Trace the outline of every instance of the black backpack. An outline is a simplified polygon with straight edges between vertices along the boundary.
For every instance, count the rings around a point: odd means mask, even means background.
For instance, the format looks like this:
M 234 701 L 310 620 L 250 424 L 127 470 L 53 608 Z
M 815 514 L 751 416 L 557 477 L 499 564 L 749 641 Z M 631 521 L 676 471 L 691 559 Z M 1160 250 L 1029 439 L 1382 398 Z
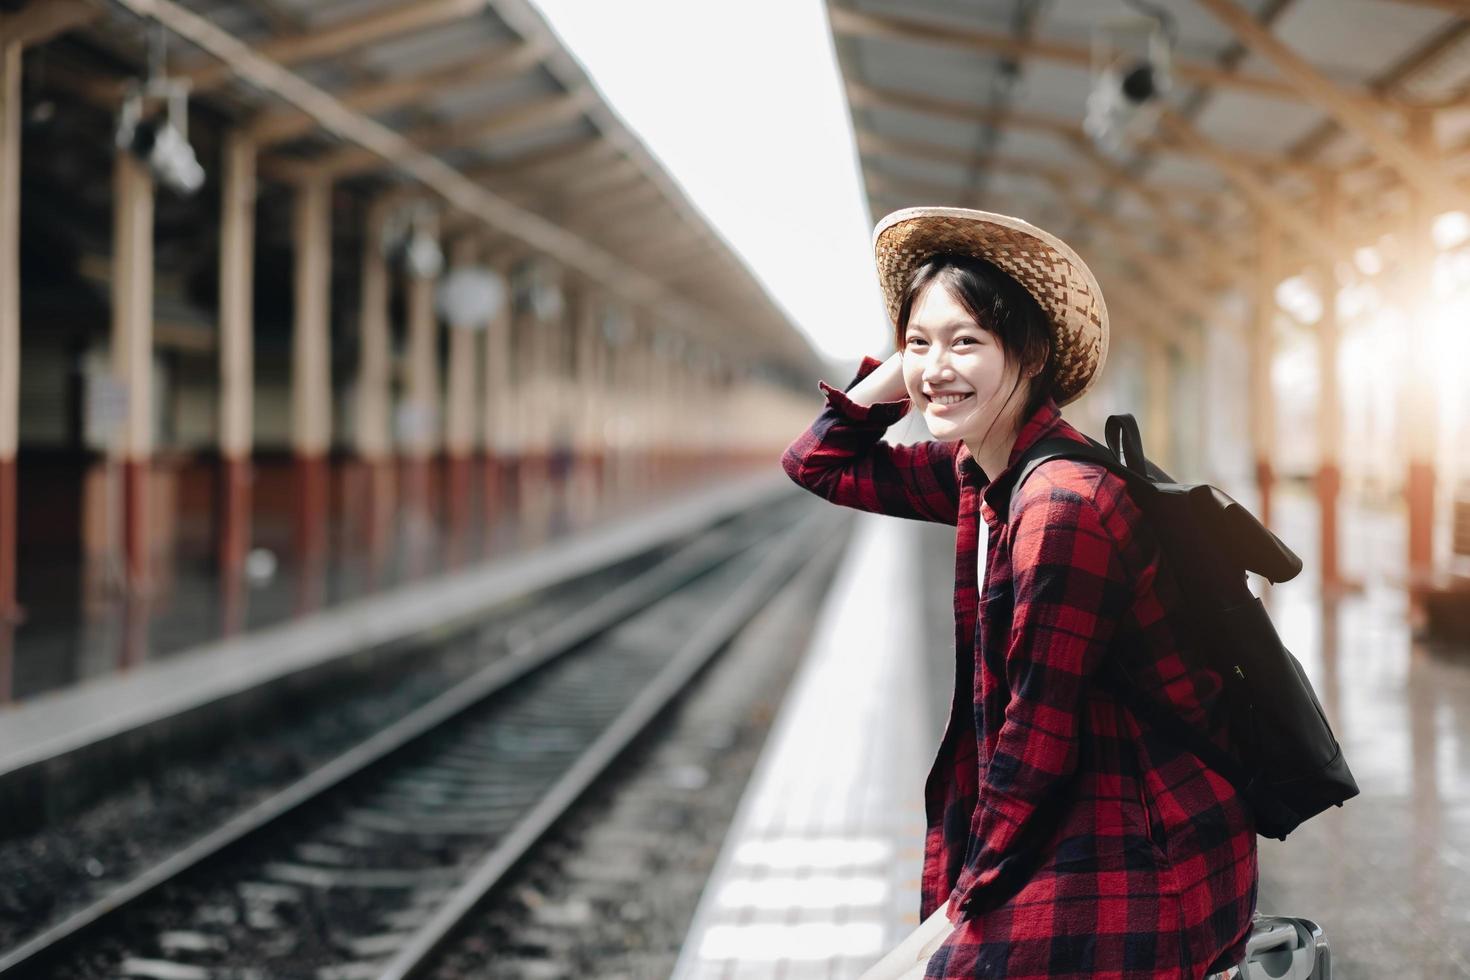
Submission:
M 1064 439 L 1041 440 L 1016 463 L 1013 488 L 1019 487 L 1041 463 L 1060 458 L 1097 461 L 1126 480 L 1131 496 L 1150 523 L 1183 594 L 1200 653 L 1224 681 L 1223 697 L 1233 754 L 1224 751 L 1164 705 L 1147 698 L 1117 663 L 1100 672 L 1100 681 L 1134 712 L 1231 781 L 1254 811 L 1258 834 L 1282 840 L 1304 820 L 1357 795 L 1359 791 L 1312 687 L 1296 658 L 1284 647 L 1262 603 L 1248 589 L 1246 571 L 1255 572 L 1275 584 L 1292 579 L 1301 571 L 1302 561 L 1241 505 L 1213 486 L 1177 483 L 1145 458 L 1137 424 L 1130 414 L 1107 419 L 1107 446 Z

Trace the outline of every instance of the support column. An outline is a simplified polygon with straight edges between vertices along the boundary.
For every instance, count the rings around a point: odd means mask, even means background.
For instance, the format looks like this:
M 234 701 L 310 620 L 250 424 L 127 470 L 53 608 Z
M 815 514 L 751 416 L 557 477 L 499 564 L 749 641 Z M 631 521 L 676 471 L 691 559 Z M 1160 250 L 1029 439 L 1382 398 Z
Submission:
M 253 274 L 256 186 L 256 149 L 251 140 L 237 132 L 226 136 L 223 151 L 219 318 L 220 328 L 219 351 L 220 386 L 219 429 L 220 463 L 218 501 L 217 553 L 222 601 L 222 632 L 228 636 L 244 627 L 246 589 L 243 570 L 251 539 L 251 471 L 253 395 Z
M 322 587 L 325 569 L 329 491 L 327 464 L 331 435 L 330 306 L 331 186 L 326 180 L 308 180 L 297 187 L 293 229 L 295 261 L 295 317 L 292 354 L 292 440 L 296 463 L 296 542 L 299 582 L 296 607 L 299 613 L 319 608 L 325 597 Z
M 500 519 L 505 503 L 504 487 L 509 483 L 503 470 L 508 457 L 506 425 L 506 416 L 509 409 L 511 378 L 511 329 L 514 299 L 509 268 L 496 268 L 506 285 L 506 295 L 501 309 L 486 326 L 483 354 L 484 395 L 482 402 L 481 438 L 484 449 L 483 479 L 484 489 L 482 506 L 486 528 L 485 550 L 488 554 L 493 540 L 490 531 L 492 524 Z
M 1153 446 L 1153 460 L 1168 471 L 1176 471 L 1178 461 L 1174 459 L 1173 413 L 1171 403 L 1172 371 L 1169 346 L 1155 338 L 1149 338 L 1146 342 L 1145 382 L 1148 411 L 1145 430 L 1146 446 Z
M 1428 586 L 1433 569 L 1433 524 L 1435 485 L 1434 453 L 1437 439 L 1437 390 L 1434 383 L 1435 365 L 1431 350 L 1430 313 L 1433 307 L 1432 268 L 1435 256 L 1431 232 L 1435 204 L 1422 189 L 1412 187 L 1408 218 L 1405 290 L 1410 302 L 1407 329 L 1408 370 L 1403 382 L 1404 439 L 1408 460 L 1406 491 L 1408 510 L 1408 572 L 1411 594 L 1417 601 Z M 1414 110 L 1409 113 L 1409 136 L 1414 147 L 1423 155 L 1434 156 L 1433 115 L 1430 110 Z
M 446 391 L 445 453 L 448 472 L 446 502 L 448 534 L 447 547 L 449 564 L 458 566 L 465 556 L 470 512 L 471 460 L 475 446 L 476 415 L 475 410 L 477 373 L 480 366 L 476 351 L 480 324 L 450 322 Z M 469 267 L 479 260 L 479 246 L 473 239 L 463 236 L 454 242 L 451 252 L 451 267 Z
M 1317 429 L 1319 448 L 1319 460 L 1316 485 L 1319 508 L 1320 574 L 1324 596 L 1334 594 L 1340 587 L 1338 510 L 1341 479 L 1341 404 L 1338 370 L 1340 331 L 1337 306 L 1338 286 L 1334 264 L 1318 259 L 1317 279 L 1322 295 L 1323 314 L 1317 326 L 1319 387 Z M 1320 211 L 1324 232 L 1330 241 L 1337 241 L 1340 213 L 1340 199 L 1337 178 L 1332 175 L 1322 178 L 1320 186 Z
M 1274 479 L 1273 462 L 1275 451 L 1275 407 L 1271 376 L 1274 353 L 1274 325 L 1276 310 L 1275 288 L 1280 269 L 1281 231 L 1269 214 L 1258 210 L 1256 216 L 1259 237 L 1254 321 L 1251 336 L 1250 365 L 1250 392 L 1251 434 L 1259 499 L 1258 517 L 1265 526 L 1270 526 L 1272 513 L 1271 507 Z
M 124 565 L 130 593 L 146 593 L 150 584 L 149 549 L 149 473 L 153 443 L 152 382 L 154 185 L 148 170 L 127 152 L 116 152 L 114 170 L 114 242 L 112 294 L 112 357 L 114 374 L 127 394 L 126 418 L 114 450 L 114 460 L 121 463 L 124 486 Z
M 417 275 L 411 267 L 407 270 L 406 297 L 407 334 L 405 400 L 402 439 L 405 512 L 408 520 L 408 569 L 410 577 L 418 577 L 428 572 L 435 543 L 432 532 L 433 458 L 440 445 L 441 417 L 437 328 L 433 299 L 435 278 Z M 433 217 L 424 217 L 419 226 L 426 234 L 437 237 L 437 223 Z
M 20 276 L 19 263 L 20 164 L 22 95 L 21 90 L 22 47 L 19 43 L 0 41 L 0 655 L 9 660 L 11 631 L 19 617 L 16 574 L 17 522 L 16 454 L 18 449 Z M 7 663 L 0 666 L 0 704 L 9 699 L 10 671 Z
M 390 288 L 388 262 L 384 253 L 383 230 L 390 204 L 381 196 L 369 205 L 364 216 L 360 269 L 359 356 L 355 395 L 353 439 L 358 462 L 355 467 L 359 491 L 348 498 L 357 511 L 369 589 L 376 588 L 388 564 L 395 508 L 391 418 L 391 349 L 389 323 Z

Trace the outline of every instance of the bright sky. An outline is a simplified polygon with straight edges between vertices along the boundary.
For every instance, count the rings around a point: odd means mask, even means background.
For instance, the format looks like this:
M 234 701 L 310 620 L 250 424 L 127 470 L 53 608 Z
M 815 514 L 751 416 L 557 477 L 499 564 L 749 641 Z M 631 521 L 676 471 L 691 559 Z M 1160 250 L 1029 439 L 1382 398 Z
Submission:
M 886 329 L 869 248 L 870 226 L 860 187 L 852 133 L 823 4 L 818 0 L 753 0 L 719 4 L 674 0 L 533 0 L 612 106 L 750 266 L 767 289 L 823 354 L 843 361 L 887 352 Z

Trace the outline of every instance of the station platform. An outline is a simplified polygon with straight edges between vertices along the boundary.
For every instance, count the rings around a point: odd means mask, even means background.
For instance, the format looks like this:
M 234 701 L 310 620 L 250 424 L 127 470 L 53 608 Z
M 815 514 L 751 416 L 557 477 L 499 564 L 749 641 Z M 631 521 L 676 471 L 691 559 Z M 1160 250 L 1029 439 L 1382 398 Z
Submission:
M 815 638 L 748 787 L 689 931 L 674 975 L 681 980 L 737 980 L 856 977 L 916 925 L 923 831 L 922 784 L 948 708 L 953 529 L 861 514 L 850 549 L 819 618 Z M 1404 586 L 1404 527 L 1401 513 L 1343 508 L 1343 571 L 1362 587 L 1325 597 L 1312 568 L 1317 522 L 1316 502 L 1305 493 L 1284 492 L 1277 501 L 1276 531 L 1307 560 L 1307 572 L 1265 594 L 1278 628 L 1311 677 L 1362 789 L 1361 796 L 1304 824 L 1285 843 L 1260 838 L 1260 912 L 1312 918 L 1325 930 L 1337 979 L 1470 977 L 1470 649 L 1427 645 L 1412 636 Z
M 161 745 L 206 712 L 248 712 L 245 700 L 277 684 L 368 651 L 381 651 L 431 633 L 438 634 L 543 587 L 635 556 L 698 531 L 744 509 L 796 493 L 784 476 L 769 471 L 726 479 L 681 493 L 646 497 L 642 506 L 585 526 L 570 527 L 540 543 L 509 549 L 494 558 L 345 601 L 312 614 L 198 645 L 181 653 L 106 674 L 0 709 L 0 806 L 42 807 L 48 784 L 74 778 L 129 753 Z
M 35 465 L 21 502 L 23 523 L 34 518 L 38 528 L 24 535 L 17 568 L 22 615 L 15 626 L 0 621 L 0 711 L 3 706 L 188 653 L 205 644 L 269 627 L 383 592 L 514 555 L 753 473 L 770 472 L 771 460 L 733 457 L 727 460 L 547 459 L 467 463 L 335 460 L 313 470 L 284 459 L 262 458 L 251 463 L 249 518 L 232 531 L 218 511 L 224 488 L 209 461 L 157 466 L 152 474 L 156 500 L 147 582 L 124 588 L 120 554 L 105 549 L 119 535 L 107 512 L 106 466 L 100 463 L 84 474 Z M 50 498 L 62 499 L 74 483 L 89 486 L 76 521 L 87 530 L 80 545 L 44 516 Z M 228 562 L 223 554 L 236 546 L 244 550 Z

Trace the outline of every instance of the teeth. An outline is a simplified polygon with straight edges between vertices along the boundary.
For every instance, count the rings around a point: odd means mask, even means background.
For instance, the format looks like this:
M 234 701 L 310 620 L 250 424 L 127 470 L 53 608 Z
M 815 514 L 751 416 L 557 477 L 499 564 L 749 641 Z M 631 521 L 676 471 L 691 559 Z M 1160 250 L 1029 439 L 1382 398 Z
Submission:
M 936 396 L 930 399 L 934 403 L 942 405 L 952 405 L 969 397 L 967 393 L 960 395 L 952 395 Z

